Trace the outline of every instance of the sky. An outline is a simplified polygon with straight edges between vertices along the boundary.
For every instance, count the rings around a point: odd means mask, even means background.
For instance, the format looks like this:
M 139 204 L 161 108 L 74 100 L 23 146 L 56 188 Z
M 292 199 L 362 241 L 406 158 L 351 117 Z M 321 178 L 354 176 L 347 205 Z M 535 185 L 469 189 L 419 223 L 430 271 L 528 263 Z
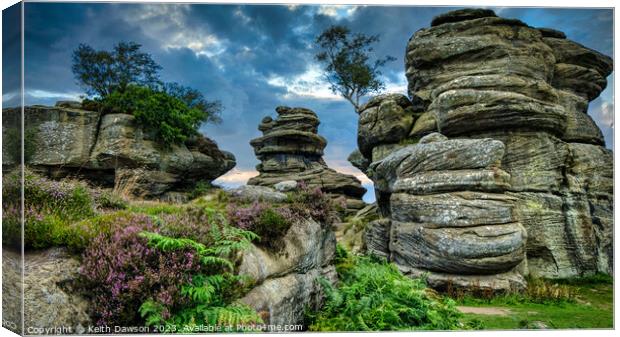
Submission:
M 378 34 L 381 40 L 375 47 L 376 57 L 393 56 L 397 60 L 388 64 L 382 72 L 387 91 L 407 94 L 403 59 L 407 41 L 414 32 L 429 25 L 433 16 L 457 8 L 449 7 L 305 5 L 241 5 L 78 3 L 25 3 L 25 104 L 54 104 L 56 100 L 77 99 L 85 91 L 77 85 L 71 71 L 71 52 L 81 43 L 108 50 L 119 41 L 135 41 L 162 66 L 161 76 L 164 81 L 177 82 L 200 90 L 207 98 L 220 100 L 224 106 L 221 125 L 204 125 L 200 130 L 217 142 L 222 149 L 233 152 L 237 159 L 237 167 L 215 182 L 225 186 L 238 186 L 257 173 L 254 168 L 258 162 L 248 141 L 261 135 L 257 128 L 263 116 L 275 116 L 275 107 L 281 105 L 306 107 L 316 111 L 321 121 L 319 133 L 329 141 L 323 157 L 329 166 L 341 172 L 357 176 L 369 191 L 363 199 L 371 202 L 374 198 L 371 181 L 347 162 L 346 157 L 356 148 L 357 116 L 350 104 L 330 91 L 321 74 L 321 67 L 314 59 L 314 38 L 332 24 L 346 25 L 353 31 L 371 35 Z M 608 55 L 613 55 L 613 11 L 609 9 L 492 8 L 500 16 L 519 19 L 534 27 L 548 27 L 564 31 L 568 38 Z M 614 78 L 611 74 L 607 88 L 590 106 L 590 113 L 603 132 L 609 149 L 613 147 L 613 92 Z M 4 106 L 15 105 L 15 95 L 8 92 L 2 94 Z

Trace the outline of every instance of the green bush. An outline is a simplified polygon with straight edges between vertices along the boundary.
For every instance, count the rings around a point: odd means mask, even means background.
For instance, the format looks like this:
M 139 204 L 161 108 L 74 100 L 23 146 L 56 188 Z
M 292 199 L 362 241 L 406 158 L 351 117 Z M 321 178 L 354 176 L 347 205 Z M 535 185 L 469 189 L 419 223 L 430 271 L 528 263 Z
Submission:
M 457 311 L 453 300 L 441 298 L 427 289 L 423 280 L 406 278 L 394 265 L 373 257 L 366 257 L 349 255 L 340 247 L 337 252 L 338 262 L 337 269 L 340 280 L 338 287 L 334 287 L 324 280 L 320 281 L 326 293 L 326 301 L 323 307 L 318 313 L 310 315 L 311 324 L 309 329 L 317 331 L 385 331 L 408 330 L 446 330 L 463 328 L 459 321 L 462 315 Z
M 100 99 L 102 111 L 106 113 L 125 113 L 134 115 L 139 125 L 144 125 L 149 129 L 154 131 L 157 138 L 161 140 L 164 145 L 169 145 L 177 143 L 183 143 L 188 137 L 196 134 L 200 124 L 210 119 L 210 113 L 198 107 L 190 107 L 182 100 L 164 92 L 145 87 L 131 85 L 124 91 L 116 91 Z
M 188 195 L 189 199 L 195 199 L 202 196 L 206 195 L 213 187 L 208 181 L 200 180 L 195 185 L 191 190 Z
M 117 210 L 128 209 L 129 205 L 128 201 L 120 196 L 115 194 L 108 191 L 98 191 L 95 195 L 95 204 L 98 209 L 108 209 Z
M 240 207 L 235 204 L 230 204 L 227 209 L 227 213 L 229 222 L 240 229 L 249 230 L 258 235 L 260 239 L 258 243 L 268 248 L 279 250 L 282 246 L 282 239 L 294 222 L 300 220 L 300 217 L 286 205 L 278 207 L 274 207 L 270 204 L 262 202 L 255 202 L 247 207 Z
M 83 251 L 95 237 L 101 234 L 109 234 L 116 224 L 121 223 L 131 223 L 131 220 L 140 215 L 124 210 L 115 212 L 102 214 L 69 224 L 66 224 L 58 231 L 59 237 L 57 244 L 61 244 L 76 252 Z

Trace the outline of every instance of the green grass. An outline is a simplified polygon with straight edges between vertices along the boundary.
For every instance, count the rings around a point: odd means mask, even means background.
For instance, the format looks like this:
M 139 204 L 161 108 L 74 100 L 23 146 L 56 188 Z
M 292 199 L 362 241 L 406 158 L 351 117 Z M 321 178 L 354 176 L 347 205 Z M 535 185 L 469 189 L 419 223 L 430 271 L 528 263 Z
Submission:
M 533 327 L 533 322 L 540 322 L 550 328 L 561 329 L 590 328 L 613 328 L 613 285 L 610 276 L 597 275 L 584 278 L 563 280 L 558 280 L 557 283 L 569 285 L 575 293 L 575 299 L 568 301 L 550 301 L 542 303 L 537 303 L 519 295 L 501 296 L 489 300 L 469 298 L 465 298 L 458 301 L 458 305 L 480 307 L 492 307 L 508 309 L 512 312 L 505 316 L 493 315 L 465 314 L 465 320 L 476 320 L 480 322 L 483 329 L 525 329 Z

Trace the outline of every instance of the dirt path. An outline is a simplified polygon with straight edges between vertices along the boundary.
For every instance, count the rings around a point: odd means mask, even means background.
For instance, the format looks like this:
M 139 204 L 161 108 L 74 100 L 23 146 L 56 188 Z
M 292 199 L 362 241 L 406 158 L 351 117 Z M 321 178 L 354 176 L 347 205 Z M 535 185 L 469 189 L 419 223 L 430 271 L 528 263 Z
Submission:
M 487 315 L 491 315 L 506 316 L 512 312 L 509 309 L 496 307 L 481 307 L 461 306 L 457 306 L 457 308 L 460 312 L 470 314 Z

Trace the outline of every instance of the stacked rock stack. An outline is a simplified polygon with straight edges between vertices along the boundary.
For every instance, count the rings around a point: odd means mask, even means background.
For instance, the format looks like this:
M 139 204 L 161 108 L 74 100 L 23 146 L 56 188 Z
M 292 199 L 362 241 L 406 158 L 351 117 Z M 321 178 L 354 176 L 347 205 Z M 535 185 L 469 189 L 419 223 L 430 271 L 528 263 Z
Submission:
M 365 107 L 360 114 L 358 143 L 360 153 L 350 156 L 374 180 L 379 208 L 385 218 L 374 223 L 366 235 L 368 249 L 392 258 L 402 269 L 417 273 L 429 270 L 431 283 L 439 287 L 453 281 L 463 286 L 475 284 L 495 289 L 520 286 L 519 275 L 530 274 L 547 277 L 566 277 L 612 271 L 613 187 L 613 153 L 605 148 L 602 133 L 587 112 L 589 102 L 598 96 L 604 88 L 613 63 L 610 58 L 567 39 L 563 33 L 545 28 L 533 28 L 520 21 L 498 17 L 490 10 L 466 9 L 447 13 L 435 18 L 430 27 L 416 32 L 407 44 L 406 71 L 410 101 L 403 96 L 381 121 L 392 125 L 380 127 L 395 137 L 378 141 L 368 135 L 369 125 L 375 130 L 379 124 L 372 107 Z M 373 106 L 394 106 L 394 94 L 370 100 Z
M 311 188 L 319 187 L 325 192 L 337 198 L 344 197 L 347 213 L 352 213 L 364 207 L 364 203 L 361 199 L 366 190 L 361 186 L 361 182 L 353 176 L 340 173 L 328 167 L 322 158 L 327 142 L 323 137 L 317 134 L 320 122 L 316 114 L 309 109 L 284 107 L 275 108 L 279 116 L 275 119 L 266 116 L 258 127 L 264 136 L 251 140 L 257 158 L 262 162 L 256 166 L 260 174 L 248 180 L 248 185 L 271 186 L 287 181 L 303 182 Z

